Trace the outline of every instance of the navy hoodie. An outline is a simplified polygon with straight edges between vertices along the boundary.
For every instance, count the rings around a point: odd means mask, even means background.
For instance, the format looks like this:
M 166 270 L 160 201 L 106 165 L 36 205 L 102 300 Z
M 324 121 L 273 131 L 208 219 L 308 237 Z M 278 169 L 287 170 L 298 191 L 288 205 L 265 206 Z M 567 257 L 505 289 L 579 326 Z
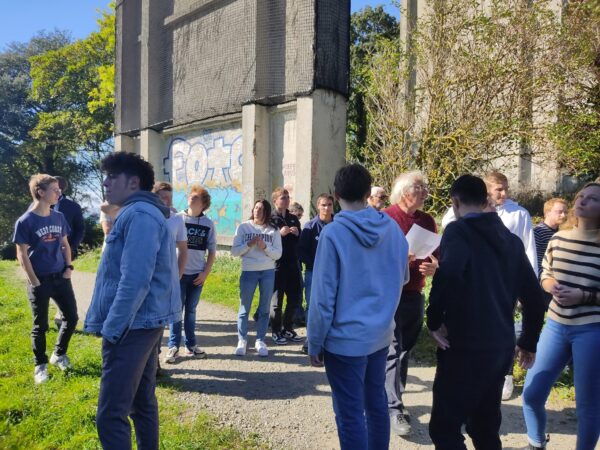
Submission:
M 514 309 L 518 297 L 523 306 L 523 332 L 517 344 L 526 351 L 535 352 L 544 317 L 544 305 L 543 294 L 535 273 L 527 257 L 522 241 L 506 228 L 496 213 L 483 213 L 465 217 L 449 224 L 445 230 L 441 242 L 439 268 L 434 275 L 427 313 L 427 325 L 430 330 L 438 330 L 443 323 L 447 328 L 450 347 L 456 349 L 490 350 L 511 348 L 515 346 L 514 323 Z

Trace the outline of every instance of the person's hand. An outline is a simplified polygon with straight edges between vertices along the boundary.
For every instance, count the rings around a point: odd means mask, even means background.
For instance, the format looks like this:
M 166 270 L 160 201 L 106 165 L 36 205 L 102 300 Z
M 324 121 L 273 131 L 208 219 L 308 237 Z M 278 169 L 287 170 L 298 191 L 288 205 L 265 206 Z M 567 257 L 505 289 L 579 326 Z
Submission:
M 252 247 L 252 246 L 256 245 L 258 238 L 256 235 L 255 237 L 248 241 L 247 244 L 248 247 Z
M 411 252 L 409 252 L 408 255 L 408 262 L 411 263 L 415 261 L 416 259 L 415 254 Z
M 322 367 L 324 366 L 323 359 L 323 355 L 321 354 L 317 355 L 309 355 L 309 357 L 310 363 L 312 367 Z
M 437 330 L 429 330 L 430 335 L 436 343 L 439 348 L 443 350 L 450 348 L 449 342 L 447 338 L 448 334 L 447 330 L 444 324 Z
M 515 351 L 519 366 L 524 369 L 530 369 L 533 365 L 535 361 L 535 353 L 527 351 L 523 349 L 516 345 Z
M 298 228 L 294 226 L 289 228 L 291 233 L 295 235 L 295 236 L 299 236 L 300 232 Z
M 572 306 L 580 304 L 582 302 L 584 294 L 582 290 L 578 288 L 574 288 L 563 285 L 556 283 L 552 288 L 551 292 L 556 302 L 563 306 Z
M 32 287 L 32 288 L 36 288 L 40 286 L 41 286 L 41 282 L 37 279 L 32 282 L 30 282 L 30 283 Z
M 431 262 L 423 261 L 419 266 L 419 272 L 424 276 L 433 276 L 439 266 L 438 260 L 432 255 L 430 255 Z
M 206 272 L 202 272 L 198 274 L 198 276 L 192 281 L 193 285 L 200 286 L 198 285 L 203 285 L 208 275 Z
M 66 279 L 70 279 L 72 275 L 72 270 L 69 268 L 68 268 L 63 272 L 62 277 Z
M 288 235 L 291 231 L 290 227 L 286 226 L 285 226 L 280 229 L 280 233 L 282 237 Z
M 264 250 L 266 248 L 266 244 L 262 238 L 258 238 L 256 244 L 259 249 Z

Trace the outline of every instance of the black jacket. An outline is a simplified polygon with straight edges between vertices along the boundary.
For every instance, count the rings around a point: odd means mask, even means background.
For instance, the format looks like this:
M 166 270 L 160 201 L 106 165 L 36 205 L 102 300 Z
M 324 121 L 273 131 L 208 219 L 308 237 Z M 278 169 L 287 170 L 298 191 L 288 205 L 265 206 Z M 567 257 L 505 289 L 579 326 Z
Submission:
M 282 266 L 293 266 L 291 265 L 299 266 L 297 248 L 299 237 L 290 232 L 287 236 L 282 236 L 282 256 L 276 263 L 276 270 Z M 286 210 L 285 217 L 277 212 L 274 212 L 271 217 L 271 221 L 272 225 L 279 229 L 283 228 L 284 226 L 293 227 L 297 227 L 300 232 L 301 228 L 301 224 L 297 217 Z
M 444 232 L 440 247 L 440 266 L 434 275 L 427 313 L 427 325 L 430 330 L 437 330 L 443 323 L 447 327 L 450 347 L 458 349 L 505 349 L 515 346 L 514 311 L 517 298 L 522 303 L 523 331 L 517 345 L 528 351 L 535 352 L 544 317 L 544 307 L 543 292 L 524 250 L 523 243 L 505 227 L 496 213 L 485 213 L 460 219 L 448 225 Z
M 77 249 L 83 240 L 85 229 L 84 220 L 81 207 L 74 201 L 69 199 L 63 195 L 54 207 L 54 210 L 60 212 L 64 215 L 71 230 L 70 234 L 68 236 L 68 241 L 72 250 L 76 255 Z

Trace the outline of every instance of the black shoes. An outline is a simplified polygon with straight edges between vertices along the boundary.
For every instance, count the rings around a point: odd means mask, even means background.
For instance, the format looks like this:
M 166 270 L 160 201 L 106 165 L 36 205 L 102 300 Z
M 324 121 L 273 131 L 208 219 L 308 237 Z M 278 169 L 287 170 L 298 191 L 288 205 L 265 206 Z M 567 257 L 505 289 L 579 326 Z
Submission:
M 292 342 L 303 342 L 304 338 L 299 336 L 295 331 L 291 330 L 283 330 L 281 334 L 287 341 Z

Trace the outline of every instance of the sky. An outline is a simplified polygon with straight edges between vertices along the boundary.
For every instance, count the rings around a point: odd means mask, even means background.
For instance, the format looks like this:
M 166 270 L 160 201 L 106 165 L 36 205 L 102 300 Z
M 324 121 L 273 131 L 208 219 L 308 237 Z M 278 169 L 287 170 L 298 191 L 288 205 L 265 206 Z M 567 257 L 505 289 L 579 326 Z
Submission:
M 0 51 L 4 50 L 7 44 L 11 42 L 26 42 L 42 30 L 51 31 L 56 29 L 69 31 L 74 39 L 84 38 L 93 31 L 97 30 L 97 20 L 100 16 L 98 10 L 107 10 L 110 0 L 0 0 L 2 11 L 0 18 Z M 352 12 L 359 10 L 368 5 L 372 6 L 383 5 L 387 12 L 398 17 L 398 8 L 392 6 L 392 0 L 351 0 L 351 6 Z

